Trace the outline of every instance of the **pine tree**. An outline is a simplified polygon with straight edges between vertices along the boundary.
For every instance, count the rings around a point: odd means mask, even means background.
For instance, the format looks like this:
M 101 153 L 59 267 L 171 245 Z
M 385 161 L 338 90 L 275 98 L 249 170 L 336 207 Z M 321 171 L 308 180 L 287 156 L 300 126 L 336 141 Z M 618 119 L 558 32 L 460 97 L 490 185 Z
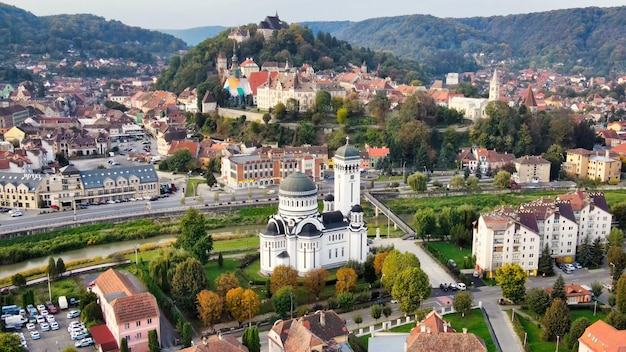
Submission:
M 120 352 L 129 352 L 128 344 L 126 338 L 122 338 L 121 340 L 120 347 Z
M 182 340 L 183 348 L 191 347 L 192 337 L 191 326 L 188 322 L 183 324 L 182 335 Z
M 221 269 L 223 266 L 224 261 L 223 256 L 221 250 L 219 253 L 218 260 L 218 265 Z
M 564 302 L 566 302 L 566 296 L 564 280 L 562 276 L 563 275 L 559 275 L 552 288 L 551 295 L 551 300 L 554 301 L 555 299 L 559 299 Z
M 261 345 L 260 344 L 259 332 L 257 327 L 251 327 L 245 329 L 242 338 L 242 344 L 247 347 L 250 352 L 260 352 Z
M 546 243 L 542 252 L 538 265 L 539 272 L 540 272 L 546 276 L 553 276 L 554 274 L 553 259 L 552 261 L 549 245 Z
M 156 330 L 150 330 L 148 333 L 148 340 L 149 352 L 160 352 L 161 350 L 158 339 L 158 335 Z
M 66 271 L 66 268 L 64 262 L 62 258 L 58 258 L 56 264 L 56 270 L 58 275 L 60 275 Z
M 542 320 L 542 322 L 544 329 L 541 334 L 542 339 L 548 341 L 556 339 L 556 336 L 563 336 L 570 330 L 571 320 L 566 303 L 560 299 L 555 299 L 547 310 Z
M 57 266 L 55 261 L 53 257 L 50 257 L 47 269 L 47 274 L 48 274 L 50 279 L 55 279 L 58 275 Z
M 604 252 L 602 248 L 602 240 L 599 236 L 593 240 L 593 241 L 590 248 L 591 262 L 591 266 L 588 268 L 597 268 L 601 266 L 603 262 L 604 256 Z

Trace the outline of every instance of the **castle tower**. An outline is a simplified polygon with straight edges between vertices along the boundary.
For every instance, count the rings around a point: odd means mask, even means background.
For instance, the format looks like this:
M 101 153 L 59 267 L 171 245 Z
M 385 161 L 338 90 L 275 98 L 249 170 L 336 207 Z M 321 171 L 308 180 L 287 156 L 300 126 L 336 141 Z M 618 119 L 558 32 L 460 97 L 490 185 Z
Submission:
M 228 68 L 226 56 L 220 51 L 217 58 L 216 67 L 219 76 L 223 76 Z
M 363 61 L 363 62 L 361 66 L 360 71 L 362 74 L 366 74 L 367 72 L 367 65 L 366 61 Z
M 522 100 L 521 103 L 527 107 L 530 112 L 534 115 L 538 114 L 537 113 L 538 108 L 537 103 L 532 90 L 532 87 L 529 85 L 527 92 L 525 96 Z
M 494 73 L 492 78 L 490 82 L 489 95 L 488 101 L 498 101 L 500 96 L 499 88 L 499 84 L 497 74 L 497 69 L 494 69 Z
M 360 205 L 360 173 L 359 168 L 361 160 L 360 153 L 358 150 L 349 144 L 349 137 L 346 137 L 346 143 L 343 147 L 338 148 L 333 158 L 334 162 L 334 190 L 335 194 L 334 203 L 334 210 L 342 212 L 343 216 L 347 218 L 353 205 Z
M 236 53 L 236 41 L 233 46 L 233 54 L 231 60 L 231 73 L 233 77 L 240 78 L 241 76 L 241 72 L 238 61 L 238 57 Z

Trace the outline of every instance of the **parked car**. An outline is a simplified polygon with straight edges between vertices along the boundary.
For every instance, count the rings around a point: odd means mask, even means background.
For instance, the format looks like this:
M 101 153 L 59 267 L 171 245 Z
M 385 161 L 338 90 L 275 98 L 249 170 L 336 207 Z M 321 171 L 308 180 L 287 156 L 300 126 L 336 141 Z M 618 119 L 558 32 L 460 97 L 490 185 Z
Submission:
M 480 273 L 478 271 L 474 271 L 473 273 L 473 277 L 477 277 L 476 278 L 480 277 Z
M 28 323 L 26 326 L 29 331 L 36 330 L 36 325 L 32 323 Z
M 41 336 L 40 335 L 38 331 L 36 330 L 31 330 L 30 333 L 31 337 L 35 340 L 40 339 Z
M 41 323 L 40 326 L 41 330 L 44 331 L 50 331 L 50 325 L 47 323 Z
M 50 326 L 51 330 L 59 330 L 60 326 L 59 326 L 58 322 L 54 321 L 50 323 Z
M 89 336 L 87 332 L 82 332 L 84 333 L 75 334 L 71 335 L 72 340 L 80 340 L 88 337 Z
M 93 339 L 90 336 L 89 338 L 85 338 L 79 341 L 75 342 L 75 347 L 85 347 L 93 345 L 94 343 Z
M 446 292 L 447 292 L 449 288 L 447 283 L 441 283 L 439 286 L 441 290 L 445 291 Z
M 70 319 L 75 318 L 80 316 L 81 312 L 80 310 L 73 310 L 67 313 L 67 318 Z
M 605 283 L 601 286 L 605 289 L 610 292 L 614 291 L 613 290 L 613 285 L 608 283 Z
M 457 283 L 457 286 L 458 290 L 463 291 L 467 290 L 466 289 L 466 287 L 465 283 Z
M 18 217 L 23 215 L 21 211 L 17 210 L 19 211 L 13 211 L 15 212 L 11 213 L 11 217 Z
M 449 286 L 450 289 L 454 291 L 458 290 L 458 287 L 456 283 L 450 283 Z
M 576 269 L 581 269 L 583 268 L 582 265 L 577 262 L 576 262 L 573 264 Z
M 456 268 L 457 266 L 456 262 L 452 259 L 449 259 L 448 261 L 448 265 L 452 267 Z
M 54 314 L 58 313 L 57 312 L 57 309 L 51 301 L 47 301 L 45 304 L 46 307 L 49 313 Z

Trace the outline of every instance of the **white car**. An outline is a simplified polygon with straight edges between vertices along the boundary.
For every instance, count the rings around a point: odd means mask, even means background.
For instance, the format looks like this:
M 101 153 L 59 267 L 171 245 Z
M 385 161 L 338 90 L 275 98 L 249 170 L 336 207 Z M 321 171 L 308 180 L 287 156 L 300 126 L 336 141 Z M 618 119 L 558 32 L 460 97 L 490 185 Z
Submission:
M 458 290 L 463 291 L 467 290 L 466 289 L 466 287 L 465 283 L 457 283 L 457 286 Z
M 52 321 L 50 324 L 51 331 L 52 330 L 59 330 L 60 326 L 59 325 L 56 321 Z
M 28 323 L 26 326 L 29 331 L 36 330 L 36 328 L 35 324 L 31 323 Z
M 15 212 L 11 213 L 11 217 L 18 217 L 23 215 L 21 211 L 17 210 L 19 211 L 13 211 Z

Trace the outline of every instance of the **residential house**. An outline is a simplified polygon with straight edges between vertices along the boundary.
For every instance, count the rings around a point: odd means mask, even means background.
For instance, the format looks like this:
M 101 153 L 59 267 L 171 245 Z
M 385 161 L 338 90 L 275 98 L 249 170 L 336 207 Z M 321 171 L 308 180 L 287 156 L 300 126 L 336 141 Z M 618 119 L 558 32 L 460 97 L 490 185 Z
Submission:
M 234 336 L 230 335 L 225 335 L 219 334 L 217 335 L 207 336 L 203 336 L 202 339 L 198 345 L 186 348 L 180 350 L 180 352 L 211 352 L 215 351 L 224 352 L 249 352 L 248 348 L 238 341 Z
M 584 303 L 592 303 L 593 293 L 587 289 L 586 289 L 580 285 L 572 284 L 568 285 L 564 285 L 566 297 L 566 302 L 568 305 L 572 305 Z M 551 293 L 553 289 L 551 286 L 545 289 L 550 293 Z
M 610 122 L 607 124 L 607 128 L 618 132 L 625 131 L 626 131 L 626 121 L 612 121 L 614 122 Z
M 254 61 L 252 58 L 246 58 L 246 60 L 240 64 L 240 66 L 241 72 L 244 77 L 250 77 L 250 74 L 255 72 L 259 72 L 259 67 Z
M 7 99 L 9 99 L 11 95 L 15 90 L 15 88 L 10 84 L 0 84 L 0 100 Z
M 27 119 L 30 115 L 29 109 L 20 105 L 13 105 L 6 107 L 0 107 L 0 132 L 5 132 L 9 130 L 12 126 L 18 126 Z
M 83 187 L 80 175 L 80 171 L 74 166 L 69 165 L 61 168 L 59 173 L 47 176 L 41 185 L 39 191 L 42 207 L 49 207 L 53 205 L 57 206 L 63 210 L 71 210 L 75 208 L 77 203 L 82 203 Z
M 201 104 L 202 113 L 208 113 L 217 111 L 217 103 L 215 99 L 212 94 L 208 91 L 207 91 L 204 96 L 202 100 L 202 106 Z
M 187 134 L 186 130 L 174 128 L 169 128 L 164 124 L 161 129 L 156 132 L 157 146 L 157 154 L 161 156 L 167 156 L 171 146 L 171 143 L 176 140 L 182 140 L 186 138 Z
M 578 227 L 577 242 L 579 246 L 584 243 L 587 236 L 590 244 L 599 237 L 603 243 L 610 232 L 612 220 L 612 215 L 603 192 L 588 192 L 580 189 L 579 191 L 557 196 L 556 199 L 570 202 Z
M 524 157 L 517 158 L 512 161 L 515 166 L 516 171 L 512 176 L 513 180 L 518 183 L 527 183 L 550 182 L 550 175 L 551 163 L 540 156 L 522 156 Z
M 368 155 L 369 160 L 369 164 L 368 168 L 375 168 L 377 164 L 380 160 L 385 158 L 388 154 L 389 156 L 390 151 L 388 147 L 372 147 L 366 144 L 364 148 Z
M 176 153 L 177 151 L 185 149 L 189 151 L 194 160 L 197 160 L 198 155 L 199 151 L 199 143 L 191 140 L 186 139 L 184 140 L 175 140 L 171 142 L 171 145 L 167 155 L 170 156 Z
M 471 172 L 475 172 L 477 168 L 480 168 L 481 173 L 484 174 L 489 171 L 493 172 L 497 169 L 499 169 L 508 164 L 513 162 L 515 155 L 507 153 L 499 153 L 494 150 L 489 150 L 485 148 L 463 148 L 457 156 L 456 159 L 460 164 L 462 169 L 469 168 Z
M 324 351 L 332 347 L 342 351 L 352 351 L 348 343 L 348 337 L 349 333 L 344 319 L 331 309 L 326 311 L 318 311 L 314 313 L 300 317 L 287 320 L 278 320 L 269 332 L 268 336 L 269 352 L 287 352 Z
M 150 350 L 148 343 L 148 335 L 151 330 L 156 330 L 159 340 L 161 336 L 160 329 L 160 312 L 155 298 L 150 292 L 143 292 L 133 284 L 128 275 L 114 269 L 109 269 L 97 277 L 92 292 L 97 295 L 106 325 L 114 337 L 118 345 L 121 345 L 121 339 L 125 337 L 130 350 L 136 352 L 146 352 Z
M 228 33 L 228 38 L 234 40 L 238 43 L 240 43 L 246 40 L 250 37 L 250 34 L 248 29 L 237 28 L 233 28 L 229 34 Z
M 571 177 L 586 179 L 597 180 L 601 182 L 608 182 L 614 180 L 619 182 L 621 175 L 621 162 L 619 155 L 611 154 L 610 150 L 606 150 L 602 153 L 597 151 L 592 151 L 581 148 L 568 150 L 565 162 L 562 165 L 562 170 Z
M 40 195 L 41 186 L 45 176 L 40 174 L 18 173 L 0 172 L 0 206 L 5 207 L 23 209 L 35 209 L 39 207 Z
M 460 166 L 462 170 L 469 169 L 473 173 L 475 172 L 478 166 L 478 161 L 471 148 L 463 148 L 459 153 L 456 158 L 456 159 Z
M 618 330 L 602 320 L 599 320 L 587 327 L 582 335 L 578 340 L 579 344 L 578 352 L 621 352 L 626 350 L 626 330 Z
M 5 141 L 21 143 L 24 139 L 26 137 L 26 133 L 21 129 L 15 126 L 14 126 L 4 133 L 4 139 Z
M 612 129 L 604 129 L 598 132 L 598 136 L 602 138 L 604 141 L 604 145 L 608 147 L 615 147 L 620 145 L 626 143 L 626 137 L 625 135 L 623 140 L 618 133 L 618 132 Z
M 227 144 L 223 143 L 217 143 L 210 138 L 206 138 L 199 142 L 198 162 L 201 168 L 206 169 L 210 161 L 215 158 L 220 157 L 224 154 Z

